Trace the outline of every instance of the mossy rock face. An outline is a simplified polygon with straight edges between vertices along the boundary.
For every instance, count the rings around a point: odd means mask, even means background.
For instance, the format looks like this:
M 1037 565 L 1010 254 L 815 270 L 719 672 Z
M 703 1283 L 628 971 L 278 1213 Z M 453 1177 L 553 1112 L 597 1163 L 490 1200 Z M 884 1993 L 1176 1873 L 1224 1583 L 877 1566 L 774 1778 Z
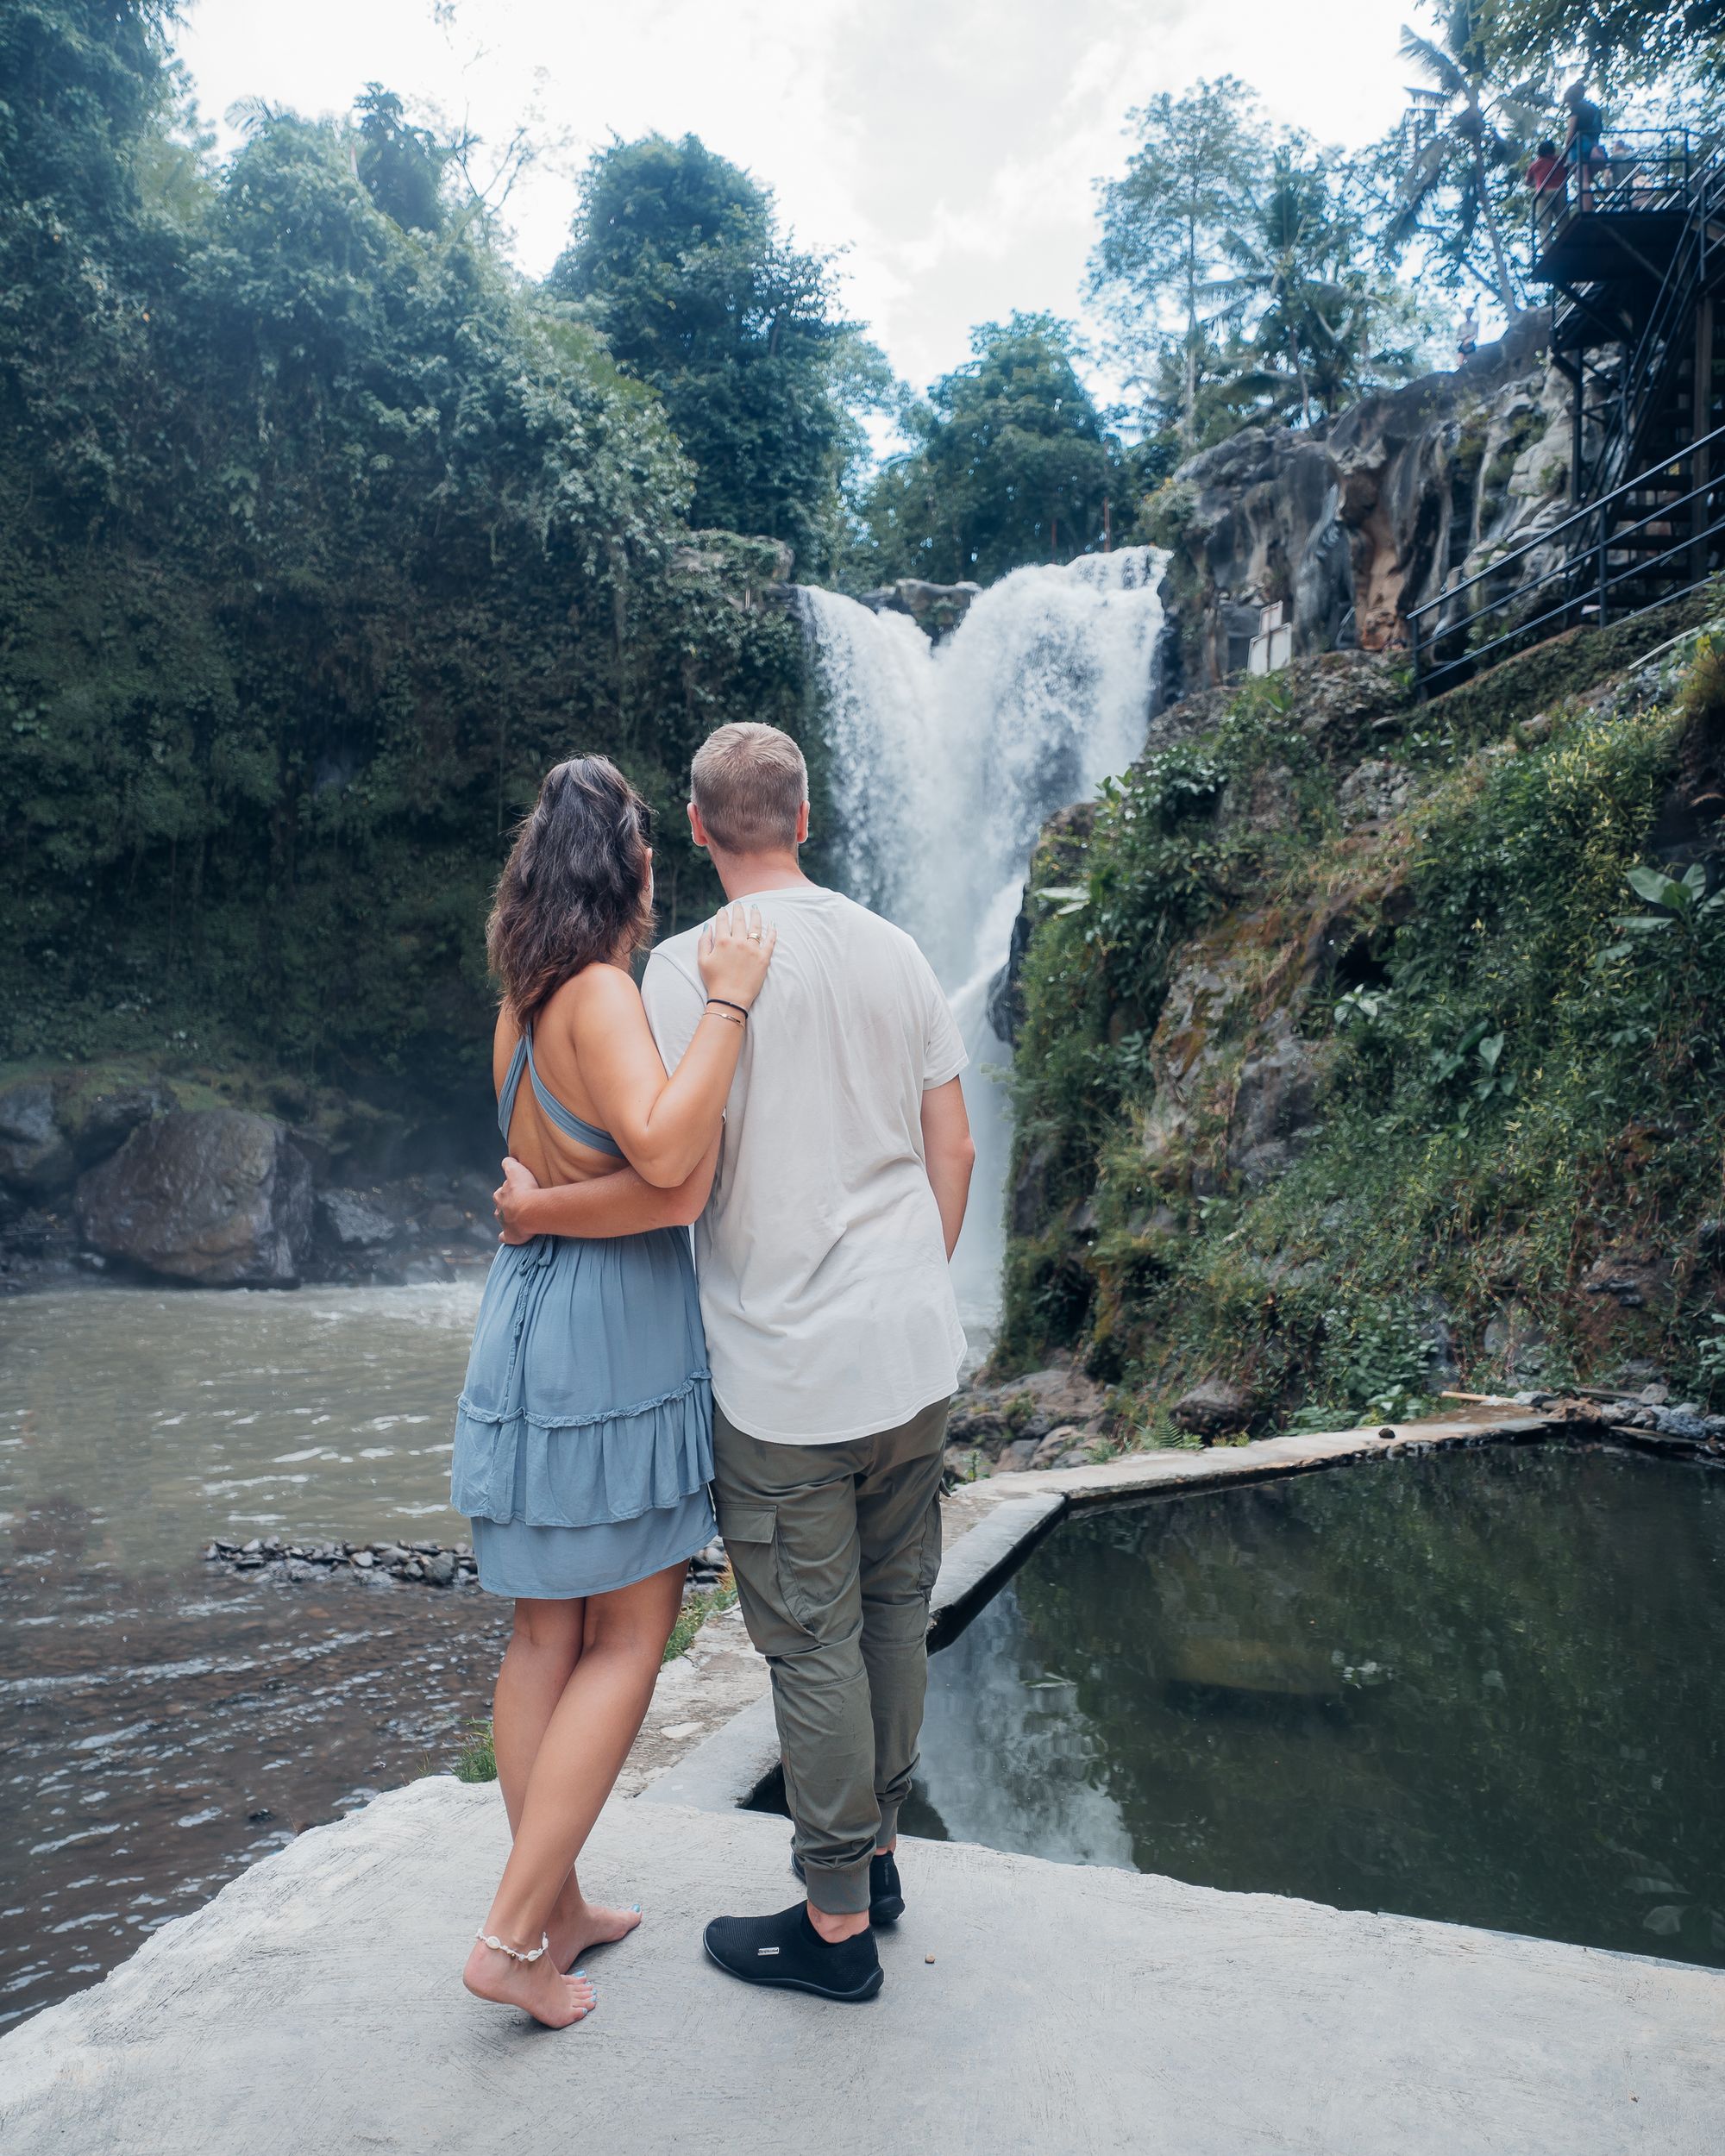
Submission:
M 66 1189 L 78 1173 L 116 1151 L 138 1125 L 166 1112 L 177 1104 L 173 1090 L 160 1080 L 124 1068 L 98 1066 L 19 1075 L 0 1087 L 0 1184 L 16 1195 L 33 1199 Z
M 1556 1383 L 1654 1367 L 1692 1398 L 1725 1393 L 1725 1236 L 1716 1230 L 1725 1128 L 1725 906 L 1661 916 L 1628 882 L 1630 870 L 1662 862 L 1704 894 L 1725 887 L 1725 637 L 1647 656 L 1717 599 L 1560 641 L 1423 710 L 1394 705 L 1395 788 L 1376 787 L 1371 817 L 1345 813 L 1341 800 L 1386 736 L 1358 708 L 1338 722 L 1333 683 L 1371 709 L 1374 678 L 1322 662 L 1244 693 L 1190 700 L 1061 862 L 1080 903 L 1033 918 L 1020 970 L 1024 1012 L 1014 1081 L 1020 1208 L 1009 1244 L 1000 1366 L 1026 1366 L 1061 1346 L 1115 1386 L 1118 1413 L 1136 1426 L 1204 1377 L 1242 1385 L 1266 1419 L 1302 1410 L 1315 1427 L 1406 1419 L 1442 1388 Z M 1274 820 L 1229 812 L 1282 772 L 1292 776 L 1293 805 Z
M 1699 590 L 1641 615 L 1606 627 L 1574 629 L 1499 663 L 1477 680 L 1446 691 L 1421 705 L 1413 730 L 1440 745 L 1440 754 L 1504 737 L 1516 724 L 1561 701 L 1612 680 L 1668 641 L 1716 620 L 1725 609 L 1725 579 L 1716 579 Z

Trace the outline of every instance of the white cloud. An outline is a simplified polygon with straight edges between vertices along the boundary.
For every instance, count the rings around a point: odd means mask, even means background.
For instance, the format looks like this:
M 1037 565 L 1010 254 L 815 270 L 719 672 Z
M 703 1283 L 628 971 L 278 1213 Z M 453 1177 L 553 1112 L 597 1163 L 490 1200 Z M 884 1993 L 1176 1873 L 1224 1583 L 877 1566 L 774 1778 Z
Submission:
M 970 326 L 1022 307 L 1076 316 L 1093 225 L 1093 178 L 1120 168 L 1126 112 L 1154 94 L 1229 71 L 1255 85 L 1275 119 L 1355 147 L 1382 134 L 1401 110 L 1405 68 L 1396 54 L 1402 8 L 1387 0 L 1329 0 L 1322 38 L 1295 34 L 1283 0 L 467 0 L 438 11 L 429 0 L 302 0 L 288 9 L 259 9 L 252 0 L 195 0 L 178 38 L 208 117 L 252 95 L 310 113 L 344 110 L 371 78 L 503 141 L 526 115 L 537 138 L 562 145 L 527 174 L 509 204 L 518 262 L 542 274 L 564 244 L 580 162 L 612 135 L 693 132 L 768 184 L 802 244 L 844 250 L 846 298 L 902 374 L 919 387 L 965 355 Z

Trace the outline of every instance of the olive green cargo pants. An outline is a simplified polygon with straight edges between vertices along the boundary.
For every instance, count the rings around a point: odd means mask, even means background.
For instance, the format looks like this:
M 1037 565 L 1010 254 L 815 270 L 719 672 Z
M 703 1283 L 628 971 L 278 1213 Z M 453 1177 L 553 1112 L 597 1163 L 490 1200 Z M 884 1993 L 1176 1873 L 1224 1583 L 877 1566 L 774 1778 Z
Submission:
M 914 1769 L 925 1695 L 927 1608 L 940 1562 L 939 1482 L 949 1402 L 943 1398 L 900 1426 L 856 1440 L 802 1446 L 754 1438 L 715 1411 L 715 1491 L 718 1519 L 750 1636 L 768 1663 L 796 1853 L 813 1904 L 835 1915 L 868 1909 L 869 1860 L 877 1845 L 891 1842 Z

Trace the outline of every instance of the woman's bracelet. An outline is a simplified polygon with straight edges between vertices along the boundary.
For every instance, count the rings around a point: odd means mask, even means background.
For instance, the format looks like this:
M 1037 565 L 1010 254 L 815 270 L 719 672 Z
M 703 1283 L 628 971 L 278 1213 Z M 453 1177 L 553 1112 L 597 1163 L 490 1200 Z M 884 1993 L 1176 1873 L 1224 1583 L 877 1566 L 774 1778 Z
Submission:
M 728 1022 L 746 1025 L 748 1015 L 747 1008 L 724 998 L 710 997 L 706 999 L 706 1007 L 709 1011 L 717 1009 L 718 1014 L 723 1015 L 727 1012 L 736 1012 L 736 1017 Z

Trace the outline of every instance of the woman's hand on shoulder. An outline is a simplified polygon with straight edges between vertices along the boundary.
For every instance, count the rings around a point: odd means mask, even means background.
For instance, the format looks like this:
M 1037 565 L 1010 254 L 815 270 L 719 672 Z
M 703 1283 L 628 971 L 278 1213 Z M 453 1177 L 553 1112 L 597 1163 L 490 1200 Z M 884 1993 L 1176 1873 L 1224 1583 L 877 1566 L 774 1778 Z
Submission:
M 505 1157 L 503 1163 L 504 1182 L 493 1193 L 494 1209 L 501 1225 L 499 1241 L 506 1244 L 519 1244 L 533 1238 L 535 1231 L 523 1222 L 524 1200 L 542 1188 L 531 1172 L 514 1157 Z
M 765 980 L 776 940 L 776 928 L 764 927 L 759 907 L 727 905 L 708 923 L 699 941 L 698 964 L 706 995 L 747 1009 L 751 1007 Z

